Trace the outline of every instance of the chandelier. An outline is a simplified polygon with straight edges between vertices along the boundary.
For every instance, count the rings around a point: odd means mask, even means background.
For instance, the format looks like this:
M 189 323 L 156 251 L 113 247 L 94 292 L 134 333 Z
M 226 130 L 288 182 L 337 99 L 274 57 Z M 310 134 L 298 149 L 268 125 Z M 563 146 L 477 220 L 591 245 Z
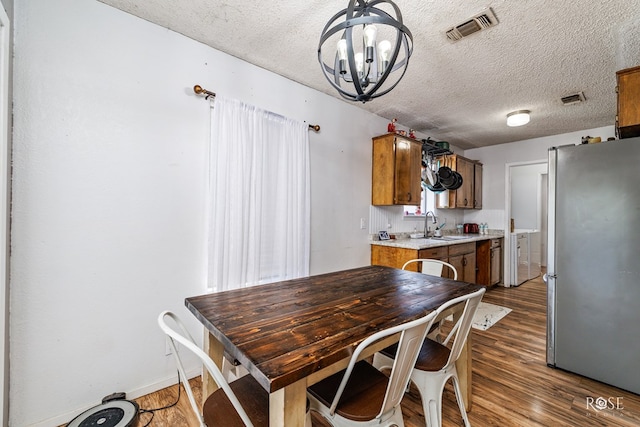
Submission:
M 334 15 L 324 27 L 318 47 L 318 59 L 325 77 L 340 94 L 348 100 L 365 102 L 388 93 L 398 84 L 406 71 L 413 46 L 412 34 L 403 23 L 400 9 L 390 0 L 350 0 L 347 8 Z

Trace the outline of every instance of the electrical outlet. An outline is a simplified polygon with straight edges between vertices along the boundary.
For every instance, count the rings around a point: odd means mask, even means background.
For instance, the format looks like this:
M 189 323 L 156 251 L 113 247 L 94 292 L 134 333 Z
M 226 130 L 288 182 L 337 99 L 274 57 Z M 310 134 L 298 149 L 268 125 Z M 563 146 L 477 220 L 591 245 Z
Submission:
M 366 229 L 366 222 L 365 218 L 360 218 L 360 229 Z
M 165 336 L 165 355 L 168 356 L 172 354 L 173 353 L 172 348 L 170 344 L 170 338 L 167 336 Z

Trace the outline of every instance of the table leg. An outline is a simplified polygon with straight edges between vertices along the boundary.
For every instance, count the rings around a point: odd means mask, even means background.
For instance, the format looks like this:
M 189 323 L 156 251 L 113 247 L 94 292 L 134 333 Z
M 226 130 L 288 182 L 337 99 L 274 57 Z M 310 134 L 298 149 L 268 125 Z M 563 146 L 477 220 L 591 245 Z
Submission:
M 224 349 L 223 345 L 211 334 L 205 329 L 204 333 L 205 335 L 203 340 L 204 346 L 204 350 L 211 358 L 216 365 L 222 370 L 223 365 Z M 202 382 L 202 402 L 204 402 L 213 392 L 219 388 L 217 384 L 203 365 Z
M 303 379 L 270 394 L 269 411 L 270 418 L 269 423 L 269 427 L 304 427 L 306 410 L 306 380 Z
M 467 413 L 471 410 L 472 402 L 472 353 L 471 332 L 470 332 L 460 355 L 460 356 L 456 362 L 456 368 L 459 378 L 462 396 Z

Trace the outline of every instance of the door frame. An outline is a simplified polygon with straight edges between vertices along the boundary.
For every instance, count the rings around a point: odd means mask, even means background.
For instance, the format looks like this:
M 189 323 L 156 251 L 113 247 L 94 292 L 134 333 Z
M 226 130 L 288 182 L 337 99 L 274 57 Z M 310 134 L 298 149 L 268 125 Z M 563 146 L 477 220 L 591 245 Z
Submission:
M 548 164 L 548 159 L 536 160 L 519 162 L 507 163 L 505 165 L 505 206 L 504 210 L 505 214 L 504 219 L 504 234 L 503 245 L 504 249 L 503 258 L 504 262 L 503 271 L 503 281 L 505 287 L 512 287 L 511 280 L 511 270 L 510 266 L 511 260 L 511 233 L 510 229 L 512 190 L 512 168 L 516 167 L 541 164 Z
M 10 176 L 10 136 L 11 128 L 10 124 L 11 116 L 10 90 L 11 34 L 11 27 L 9 18 L 5 10 L 4 4 L 0 1 L 0 42 L 0 170 L 0 423 L 8 426 L 9 390 L 9 293 L 10 289 L 9 282 L 10 224 L 9 220 Z

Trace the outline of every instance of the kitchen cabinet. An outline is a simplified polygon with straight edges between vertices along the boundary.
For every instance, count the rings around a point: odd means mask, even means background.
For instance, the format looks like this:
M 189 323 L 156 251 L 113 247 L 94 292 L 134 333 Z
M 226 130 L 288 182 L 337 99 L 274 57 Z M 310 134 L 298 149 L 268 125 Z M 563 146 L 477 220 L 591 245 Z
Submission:
M 617 81 L 617 104 L 616 131 L 619 138 L 627 138 L 640 136 L 640 66 L 621 70 L 616 73 Z
M 447 261 L 448 255 L 448 250 L 447 246 L 427 248 L 418 250 L 388 246 L 371 245 L 371 264 L 387 266 L 397 268 L 402 268 L 405 263 L 410 260 L 419 258 L 436 259 Z M 417 271 L 418 264 L 412 264 L 406 268 L 411 271 Z
M 465 243 L 449 246 L 449 255 L 448 262 L 455 267 L 458 272 L 458 280 L 472 283 L 476 282 L 476 242 L 471 242 L 469 243 Z
M 458 272 L 458 280 L 474 283 L 486 286 L 494 286 L 503 282 L 502 276 L 503 266 L 502 251 L 503 243 L 503 237 L 495 237 L 469 242 L 448 244 L 443 246 L 437 246 L 421 249 L 411 249 L 404 247 L 371 244 L 371 264 L 388 266 L 400 269 L 407 261 L 418 258 L 436 259 L 448 262 L 454 266 Z M 417 271 L 418 264 L 411 264 L 407 269 Z M 446 268 L 446 273 L 443 277 L 450 277 Z
M 477 283 L 486 286 L 493 286 L 502 282 L 502 238 L 493 238 L 495 239 L 486 240 L 477 242 L 476 252 L 477 256 Z
M 502 269 L 502 254 L 501 243 L 496 246 L 491 248 L 490 263 L 490 286 L 491 286 L 501 283 Z
M 392 267 L 400 269 L 408 260 L 419 258 L 419 251 L 412 249 L 402 248 L 387 246 L 371 245 L 371 265 L 379 265 Z M 416 270 L 416 266 L 408 269 Z
M 387 266 L 397 268 L 401 268 L 407 261 L 418 258 L 437 259 L 451 263 L 456 269 L 458 273 L 458 280 L 475 283 L 476 279 L 476 265 L 475 242 L 469 242 L 444 246 L 432 247 L 418 250 L 389 246 L 371 245 L 371 264 Z M 407 267 L 408 270 L 417 271 L 418 264 L 413 264 Z M 447 268 L 443 277 L 449 277 L 449 272 Z
M 473 205 L 474 209 L 482 209 L 482 182 L 483 166 L 481 163 L 475 162 L 474 165 L 474 186 L 473 195 L 474 193 L 473 201 Z
M 439 158 L 440 166 L 446 166 L 460 173 L 463 179 L 461 187 L 456 190 L 445 191 L 437 195 L 436 200 L 436 207 L 440 209 L 454 208 L 469 209 L 482 209 L 482 164 L 458 155 L 452 155 Z
M 413 139 L 391 133 L 373 138 L 372 177 L 372 205 L 420 205 L 421 199 L 421 174 L 422 144 Z

